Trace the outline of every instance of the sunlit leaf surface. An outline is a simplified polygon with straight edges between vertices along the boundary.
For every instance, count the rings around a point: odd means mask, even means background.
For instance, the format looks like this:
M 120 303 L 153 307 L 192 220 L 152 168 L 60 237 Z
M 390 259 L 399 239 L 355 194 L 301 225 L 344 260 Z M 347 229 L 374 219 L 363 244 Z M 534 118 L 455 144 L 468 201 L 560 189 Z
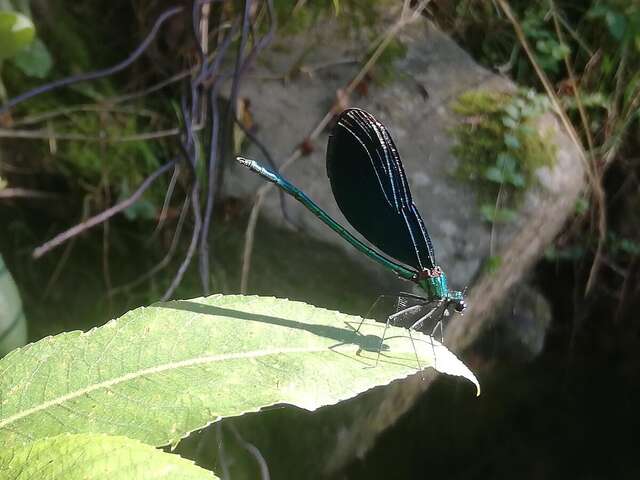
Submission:
M 67 434 L 35 441 L 29 444 L 10 448 L 5 447 L 0 452 L 0 479 L 43 480 L 105 480 L 163 480 L 213 480 L 217 478 L 212 472 L 201 468 L 177 455 L 166 453 L 153 447 L 125 437 L 117 437 L 98 434 L 88 434 L 70 435 Z
M 34 37 L 35 33 L 35 29 L 31 20 L 27 17 L 19 13 L 12 11 L 0 11 L 0 61 L 13 57 L 16 53 L 30 44 Z
M 475 377 L 452 353 L 429 337 L 404 329 L 391 327 L 387 330 L 380 361 L 375 365 L 384 324 L 368 320 L 356 334 L 360 318 L 314 307 L 303 303 L 271 298 L 216 295 L 206 298 L 170 302 L 139 308 L 88 332 L 71 332 L 43 339 L 13 352 L 0 361 L 0 445 L 14 445 L 64 433 L 100 433 L 128 436 L 156 446 L 178 443 L 179 439 L 221 417 L 234 416 L 284 402 L 311 410 L 349 398 L 369 389 L 415 373 L 419 361 L 421 367 L 433 366 L 441 372 L 463 376 L 477 384 Z

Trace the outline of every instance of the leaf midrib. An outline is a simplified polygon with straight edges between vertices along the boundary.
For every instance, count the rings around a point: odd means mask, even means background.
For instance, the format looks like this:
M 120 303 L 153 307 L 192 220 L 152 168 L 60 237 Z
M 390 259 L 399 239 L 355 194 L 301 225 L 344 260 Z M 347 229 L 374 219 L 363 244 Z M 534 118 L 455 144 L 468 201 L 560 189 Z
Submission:
M 155 366 L 132 372 L 73 391 L 12 415 L 0 421 L 0 429 L 4 428 L 19 420 L 39 412 L 101 389 L 106 389 L 118 384 L 148 375 L 165 372 L 170 370 L 230 360 L 249 358 L 258 358 L 272 355 L 292 353 L 309 353 L 325 351 L 326 348 L 315 347 L 284 348 L 252 351 L 239 353 L 203 356 Z

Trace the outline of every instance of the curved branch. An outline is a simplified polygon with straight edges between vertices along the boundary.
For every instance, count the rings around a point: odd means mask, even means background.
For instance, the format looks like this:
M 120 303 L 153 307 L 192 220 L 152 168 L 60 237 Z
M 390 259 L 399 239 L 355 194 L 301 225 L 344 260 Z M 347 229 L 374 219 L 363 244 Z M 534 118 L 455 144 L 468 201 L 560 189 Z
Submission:
M 36 259 L 70 239 L 85 231 L 98 225 L 136 203 L 141 196 L 153 183 L 160 176 L 175 165 L 176 160 L 172 160 L 158 169 L 146 178 L 135 192 L 131 196 L 97 215 L 61 233 L 34 250 L 32 256 Z

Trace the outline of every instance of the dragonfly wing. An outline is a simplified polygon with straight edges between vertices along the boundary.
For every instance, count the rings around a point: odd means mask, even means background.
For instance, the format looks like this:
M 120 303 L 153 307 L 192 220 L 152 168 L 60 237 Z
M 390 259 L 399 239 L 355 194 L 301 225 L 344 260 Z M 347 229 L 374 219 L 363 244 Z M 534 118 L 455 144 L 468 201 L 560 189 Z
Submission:
M 369 241 L 383 252 L 398 260 L 419 270 L 435 266 L 433 247 L 424 223 L 412 199 L 405 173 L 396 147 L 387 129 L 371 115 L 363 110 L 352 108 L 341 113 L 329 137 L 327 156 L 327 171 L 336 201 L 340 209 L 351 225 Z

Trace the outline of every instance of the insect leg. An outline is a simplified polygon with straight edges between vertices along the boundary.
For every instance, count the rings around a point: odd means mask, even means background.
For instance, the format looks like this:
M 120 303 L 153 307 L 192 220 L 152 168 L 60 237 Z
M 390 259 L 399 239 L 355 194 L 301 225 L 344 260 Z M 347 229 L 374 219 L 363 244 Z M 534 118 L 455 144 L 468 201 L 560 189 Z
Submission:
M 379 347 L 376 362 L 376 367 L 378 363 L 381 353 L 382 347 L 388 326 L 391 322 L 395 325 L 395 320 L 399 317 L 405 314 L 413 311 L 422 308 L 423 304 L 417 304 L 419 305 L 414 305 L 396 312 L 388 317 L 385 326 Z M 417 351 L 414 344 L 414 352 L 417 358 Z M 412 342 L 413 344 L 413 337 L 410 337 Z M 410 331 L 409 334 L 411 336 Z

